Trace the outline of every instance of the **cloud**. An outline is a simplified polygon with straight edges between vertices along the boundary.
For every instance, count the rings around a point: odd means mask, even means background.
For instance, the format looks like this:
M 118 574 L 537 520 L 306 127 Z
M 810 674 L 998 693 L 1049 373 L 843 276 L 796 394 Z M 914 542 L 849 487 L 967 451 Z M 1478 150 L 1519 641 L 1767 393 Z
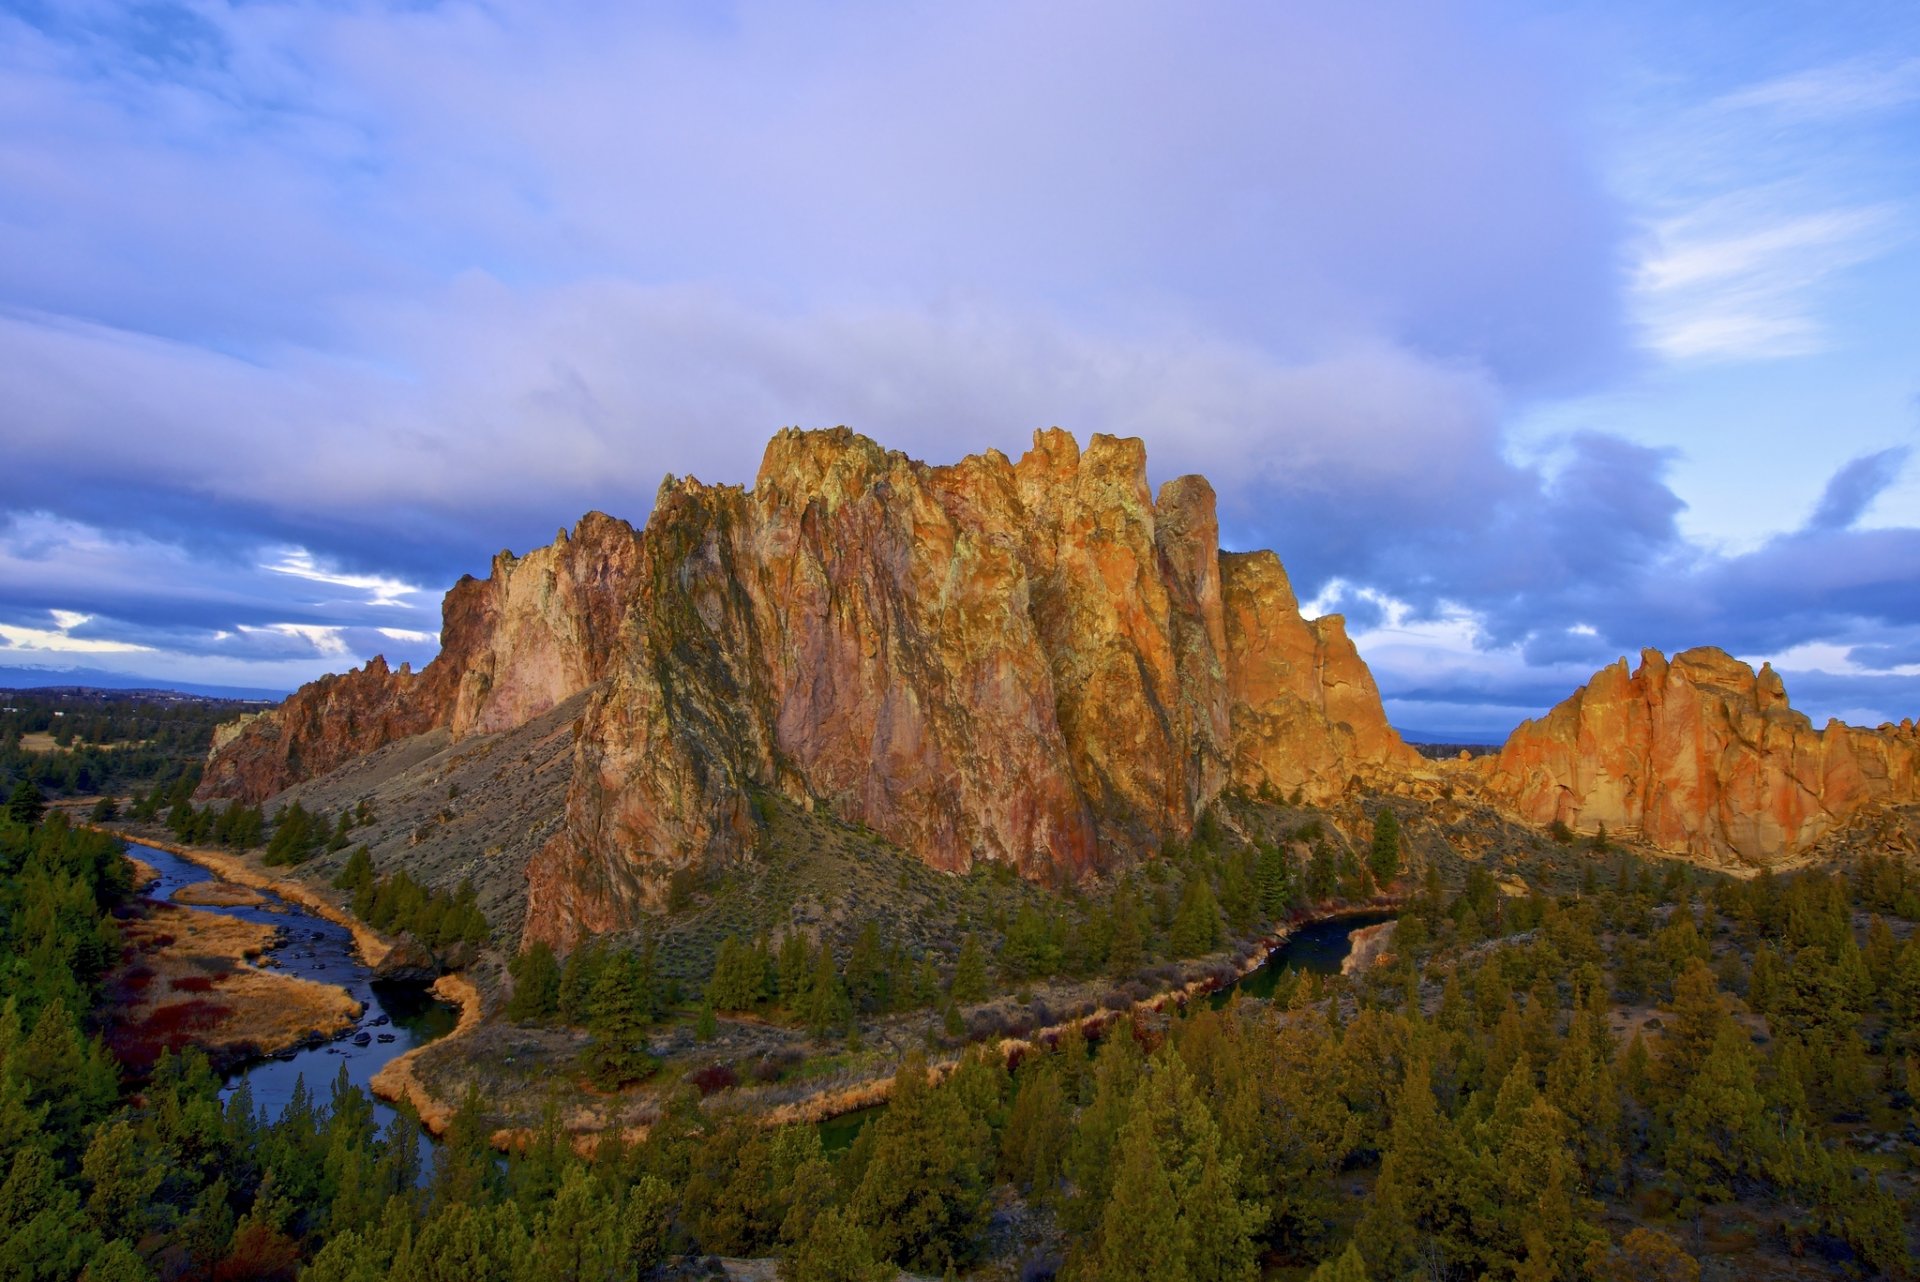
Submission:
M 1808 529 L 1825 531 L 1844 530 L 1854 525 L 1877 498 L 1896 482 L 1910 452 L 1906 447 L 1894 447 L 1859 457 L 1845 465 L 1830 478 L 1817 507 L 1808 524 Z
M 155 646 L 177 665 L 313 673 L 374 652 L 430 653 L 439 590 L 502 545 L 525 550 L 591 507 L 642 520 L 662 473 L 746 482 L 773 429 L 845 423 L 935 462 L 994 446 L 1016 453 L 1039 425 L 1144 436 L 1156 478 L 1200 470 L 1217 485 L 1228 544 L 1279 548 L 1301 592 L 1379 636 L 1438 626 L 1475 654 L 1490 709 L 1647 642 L 1778 646 L 1843 633 L 1865 649 L 1912 612 L 1913 530 L 1851 528 L 1895 455 L 1837 474 L 1812 525 L 1734 558 L 1681 536 L 1671 448 L 1588 430 L 1522 459 L 1505 427 L 1517 408 L 1617 376 L 1641 332 L 1671 358 L 1778 355 L 1823 343 L 1825 285 L 1895 240 L 1903 200 L 1866 182 L 1792 184 L 1766 129 L 1808 154 L 1811 122 L 1902 110 L 1906 71 L 1760 82 L 1682 115 L 1660 199 L 1636 232 L 1595 156 L 1582 42 L 1488 5 L 1326 9 L 1227 3 L 1208 19 L 1150 4 L 663 7 L 473 3 L 125 7 L 79 0 L 0 17 L 0 285 L 1 442 L 0 615 L 43 630 L 51 609 L 91 615 L 100 635 Z M 1382 684 L 1448 707 L 1447 686 L 1389 643 Z
M 1908 191 L 1892 176 L 1902 168 L 1899 151 L 1867 143 L 1875 124 L 1900 120 L 1920 97 L 1920 59 L 1855 58 L 1776 76 L 1675 109 L 1664 100 L 1642 129 L 1632 161 L 1622 165 L 1621 185 L 1644 214 L 1634 279 L 1637 318 L 1644 341 L 1656 354 L 1675 362 L 1778 360 L 1820 353 L 1831 345 L 1830 309 L 1836 286 L 1846 274 L 1893 251 L 1912 237 Z

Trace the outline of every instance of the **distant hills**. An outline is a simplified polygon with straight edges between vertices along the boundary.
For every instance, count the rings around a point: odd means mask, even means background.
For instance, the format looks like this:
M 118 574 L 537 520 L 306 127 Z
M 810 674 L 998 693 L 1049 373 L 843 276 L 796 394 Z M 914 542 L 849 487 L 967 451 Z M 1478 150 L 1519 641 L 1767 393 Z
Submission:
M 174 693 L 202 698 L 254 702 L 279 702 L 289 691 L 254 687 L 235 687 L 163 680 L 151 677 L 90 668 L 23 666 L 0 666 L 0 690 L 41 690 L 61 688 L 111 690 L 132 693 Z

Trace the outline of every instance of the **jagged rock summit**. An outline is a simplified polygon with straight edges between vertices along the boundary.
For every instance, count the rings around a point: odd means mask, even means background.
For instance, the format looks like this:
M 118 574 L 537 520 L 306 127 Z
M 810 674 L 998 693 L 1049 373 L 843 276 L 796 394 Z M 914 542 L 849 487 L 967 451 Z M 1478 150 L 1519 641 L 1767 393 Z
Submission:
M 1490 794 L 1526 821 L 1633 835 L 1659 848 L 1715 863 L 1769 866 L 1807 848 L 1870 806 L 1920 800 L 1920 736 L 1911 720 L 1871 730 L 1831 721 L 1821 729 L 1789 706 L 1783 680 L 1766 664 L 1757 672 L 1716 648 L 1695 648 L 1668 659 L 1657 650 L 1645 650 L 1634 672 L 1622 658 L 1544 716 L 1518 726 L 1497 757 L 1483 758 Z
M 228 735 L 210 758 L 201 795 L 259 801 L 398 740 L 444 729 L 455 741 L 510 731 L 584 691 L 562 826 L 530 862 L 527 934 L 556 941 L 632 924 L 641 908 L 658 904 L 673 870 L 743 855 L 755 844 L 754 796 L 768 791 L 863 824 L 934 867 L 960 871 L 982 860 L 1011 864 L 1029 877 L 1070 880 L 1189 834 L 1201 810 L 1229 785 L 1329 801 L 1358 786 L 1381 787 L 1418 761 L 1387 723 L 1376 686 L 1336 616 L 1306 620 L 1273 553 L 1221 554 L 1213 490 L 1202 477 L 1179 477 L 1150 492 L 1142 442 L 1095 434 L 1084 451 L 1067 432 L 1042 430 L 1018 463 L 995 451 L 932 467 L 841 428 L 778 433 L 750 490 L 667 477 L 644 532 L 597 512 L 527 557 L 497 556 L 488 580 L 463 579 L 445 598 L 442 654 L 418 674 L 380 662 L 313 683 Z

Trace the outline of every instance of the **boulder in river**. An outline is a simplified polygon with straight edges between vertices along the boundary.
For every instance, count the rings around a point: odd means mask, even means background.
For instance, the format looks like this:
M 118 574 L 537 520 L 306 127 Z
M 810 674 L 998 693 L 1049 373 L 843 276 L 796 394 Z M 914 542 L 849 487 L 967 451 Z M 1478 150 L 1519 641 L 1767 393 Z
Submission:
M 410 936 L 403 936 L 380 962 L 373 969 L 373 979 L 384 982 L 424 984 L 433 982 L 442 972 L 430 950 Z

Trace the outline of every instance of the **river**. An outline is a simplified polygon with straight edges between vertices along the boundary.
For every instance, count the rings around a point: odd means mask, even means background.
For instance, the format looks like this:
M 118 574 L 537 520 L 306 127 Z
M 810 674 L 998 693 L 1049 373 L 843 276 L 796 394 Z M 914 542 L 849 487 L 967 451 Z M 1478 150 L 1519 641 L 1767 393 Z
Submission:
M 1223 1008 L 1236 991 L 1251 999 L 1271 1000 L 1283 975 L 1292 971 L 1326 974 L 1338 974 L 1352 947 L 1351 936 L 1356 930 L 1396 919 L 1398 911 L 1366 911 L 1313 922 L 1297 928 L 1256 970 L 1208 998 L 1214 1009 Z M 824 1149 L 830 1153 L 846 1150 L 864 1129 L 886 1111 L 886 1104 L 875 1104 L 818 1122 Z
M 1325 975 L 1339 973 L 1352 948 L 1351 937 L 1355 930 L 1397 919 L 1399 914 L 1396 910 L 1358 913 L 1312 922 L 1297 928 L 1268 958 L 1258 969 L 1214 994 L 1211 1001 L 1216 1008 L 1223 1006 L 1235 991 L 1246 997 L 1270 1001 L 1285 973 L 1296 971 Z
M 389 1061 L 408 1050 L 451 1032 L 458 1021 L 458 1008 L 433 998 L 423 986 L 374 983 L 371 970 L 358 956 L 349 930 L 262 890 L 264 905 L 227 907 L 192 906 L 198 911 L 227 915 L 280 928 L 285 942 L 268 954 L 282 973 L 345 988 L 365 1009 L 358 1026 L 334 1042 L 295 1050 L 244 1065 L 229 1076 L 223 1095 L 229 1098 L 243 1080 L 248 1084 L 256 1107 L 277 1118 L 292 1098 L 297 1082 L 303 1077 L 309 1094 L 324 1102 L 343 1065 L 351 1082 L 366 1091 L 373 1076 Z M 165 902 L 185 886 L 219 878 L 180 855 L 129 841 L 129 854 L 154 868 L 159 877 L 142 889 L 146 897 Z M 375 1114 L 383 1128 L 393 1119 L 393 1109 L 376 1099 Z M 432 1142 L 423 1130 L 422 1146 Z M 355 1044 L 365 1034 L 366 1044 Z

